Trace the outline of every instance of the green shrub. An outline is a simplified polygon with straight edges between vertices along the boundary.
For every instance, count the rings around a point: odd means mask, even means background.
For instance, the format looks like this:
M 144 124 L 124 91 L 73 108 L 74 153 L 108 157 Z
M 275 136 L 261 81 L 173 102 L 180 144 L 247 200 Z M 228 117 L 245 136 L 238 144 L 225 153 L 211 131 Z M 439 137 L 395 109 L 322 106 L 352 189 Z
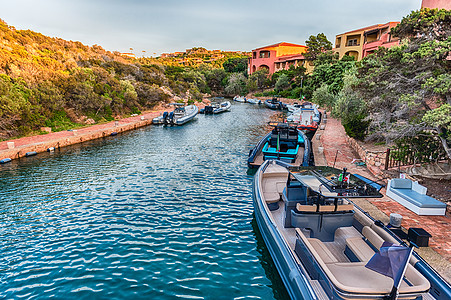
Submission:
M 134 105 L 131 109 L 131 114 L 141 114 L 141 111 L 135 106 Z
M 365 120 L 366 116 L 357 116 L 351 119 L 342 119 L 342 125 L 343 125 L 348 136 L 359 140 L 363 140 L 365 138 L 366 134 L 370 121 Z
M 67 115 L 65 111 L 57 111 L 53 113 L 53 116 L 45 121 L 45 126 L 51 128 L 53 132 L 57 132 L 71 129 L 75 128 L 80 127 L 83 125 L 76 123 L 72 122 L 68 116 Z

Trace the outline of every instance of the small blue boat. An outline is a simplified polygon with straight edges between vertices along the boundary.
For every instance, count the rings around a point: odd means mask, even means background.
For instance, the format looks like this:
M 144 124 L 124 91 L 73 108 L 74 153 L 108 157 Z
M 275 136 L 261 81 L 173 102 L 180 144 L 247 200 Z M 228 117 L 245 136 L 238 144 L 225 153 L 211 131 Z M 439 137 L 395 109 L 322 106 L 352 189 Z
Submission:
M 272 159 L 277 159 L 293 165 L 301 166 L 307 166 L 311 164 L 312 160 L 311 143 L 304 133 L 297 129 L 296 127 L 286 123 L 269 123 L 269 125 L 273 127 L 272 131 L 262 138 L 256 146 L 250 151 L 248 159 L 248 168 L 258 168 L 265 160 Z
M 451 299 L 451 286 L 413 250 L 412 245 L 422 237 L 413 235 L 409 246 L 380 221 L 376 221 L 350 200 L 356 198 L 382 197 L 376 188 L 343 170 L 326 167 L 295 167 L 277 160 L 269 160 L 264 162 L 255 174 L 253 185 L 253 202 L 256 222 L 275 265 L 289 294 L 292 299 Z

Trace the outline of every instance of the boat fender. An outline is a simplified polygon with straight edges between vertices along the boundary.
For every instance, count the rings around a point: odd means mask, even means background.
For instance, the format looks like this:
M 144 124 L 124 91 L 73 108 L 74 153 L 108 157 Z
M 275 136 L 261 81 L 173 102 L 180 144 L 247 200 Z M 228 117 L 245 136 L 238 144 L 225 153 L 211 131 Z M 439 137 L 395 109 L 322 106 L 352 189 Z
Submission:
M 116 132 L 113 132 L 109 135 L 114 136 L 115 136 L 119 133 Z
M 35 151 L 30 151 L 32 152 L 28 152 L 24 155 L 27 157 L 34 156 L 38 153 Z
M 47 149 L 47 152 L 51 152 L 55 151 L 55 147 L 51 147 Z
M 0 160 L 0 164 L 4 164 L 12 161 L 12 159 L 10 158 L 5 158 Z

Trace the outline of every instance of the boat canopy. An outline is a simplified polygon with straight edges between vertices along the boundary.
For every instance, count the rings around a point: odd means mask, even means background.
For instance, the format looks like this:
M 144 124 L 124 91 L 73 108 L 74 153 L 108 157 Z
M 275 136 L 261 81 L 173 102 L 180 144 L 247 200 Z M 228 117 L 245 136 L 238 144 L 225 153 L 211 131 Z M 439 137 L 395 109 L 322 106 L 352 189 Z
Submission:
M 379 198 L 384 196 L 379 191 L 370 184 L 347 172 L 346 167 L 342 170 L 326 166 L 306 167 L 290 167 L 290 173 L 295 179 L 311 189 L 313 191 L 323 197 L 330 198 Z

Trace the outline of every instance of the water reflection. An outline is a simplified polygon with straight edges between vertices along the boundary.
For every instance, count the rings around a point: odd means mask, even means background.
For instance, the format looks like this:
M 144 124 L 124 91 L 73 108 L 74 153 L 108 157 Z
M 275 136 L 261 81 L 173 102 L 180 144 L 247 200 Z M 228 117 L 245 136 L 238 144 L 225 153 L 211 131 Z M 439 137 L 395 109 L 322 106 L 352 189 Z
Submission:
M 213 116 L 198 116 L 197 121 L 181 127 L 149 127 L 31 157 L 0 166 L 0 298 L 46 298 L 83 299 L 101 298 L 118 299 L 163 299 L 186 298 L 221 299 L 240 298 L 285 299 L 286 292 L 262 243 L 251 223 L 252 217 L 251 177 L 246 175 L 248 151 L 266 131 L 265 126 L 273 112 L 246 104 L 233 104 L 231 112 Z

